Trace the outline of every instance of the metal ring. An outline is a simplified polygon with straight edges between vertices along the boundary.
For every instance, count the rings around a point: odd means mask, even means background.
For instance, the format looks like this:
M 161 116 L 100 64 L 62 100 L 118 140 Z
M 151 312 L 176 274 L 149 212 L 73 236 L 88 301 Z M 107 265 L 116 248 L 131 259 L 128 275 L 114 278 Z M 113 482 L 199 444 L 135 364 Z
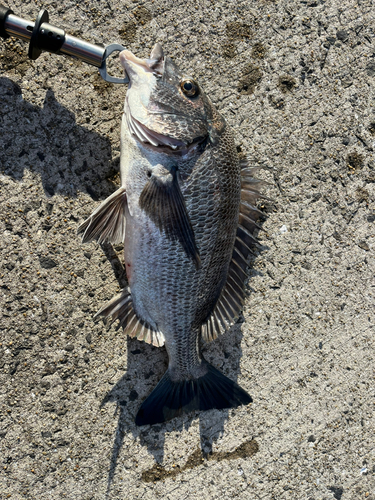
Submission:
M 103 60 L 101 67 L 99 68 L 99 72 L 102 78 L 106 81 L 111 83 L 120 84 L 125 84 L 130 82 L 128 76 L 121 78 L 114 77 L 108 74 L 106 66 L 106 60 L 110 54 L 111 54 L 115 51 L 122 51 L 126 48 L 119 44 L 109 44 L 105 49 Z

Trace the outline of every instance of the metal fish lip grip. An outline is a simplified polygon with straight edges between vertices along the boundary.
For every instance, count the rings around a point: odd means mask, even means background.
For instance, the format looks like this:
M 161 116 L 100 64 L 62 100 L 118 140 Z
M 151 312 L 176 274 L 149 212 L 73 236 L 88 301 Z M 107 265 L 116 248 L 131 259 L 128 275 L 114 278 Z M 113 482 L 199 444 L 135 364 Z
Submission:
M 128 77 L 120 78 L 108 74 L 106 65 L 106 61 L 110 54 L 116 51 L 120 52 L 126 48 L 121 45 L 115 43 L 104 47 L 90 43 L 68 34 L 62 29 L 54 26 L 49 23 L 49 15 L 46 9 L 42 9 L 37 16 L 35 23 L 31 21 L 23 19 L 15 15 L 12 10 L 0 4 L 0 36 L 5 39 L 12 36 L 29 42 L 29 48 L 28 55 L 30 59 L 36 60 L 43 51 L 71 56 L 79 59 L 90 65 L 97 67 L 102 78 L 107 82 L 119 84 L 125 84 L 129 82 Z

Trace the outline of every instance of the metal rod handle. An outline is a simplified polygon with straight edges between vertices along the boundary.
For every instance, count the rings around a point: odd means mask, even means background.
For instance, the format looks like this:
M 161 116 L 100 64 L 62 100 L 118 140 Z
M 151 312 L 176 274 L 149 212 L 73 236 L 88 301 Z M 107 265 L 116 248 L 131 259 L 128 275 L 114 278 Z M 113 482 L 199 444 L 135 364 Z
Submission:
M 0 4 L 0 36 L 4 38 L 11 36 L 30 42 L 29 49 L 29 56 L 32 60 L 36 60 L 43 50 L 54 53 L 63 54 L 77 58 L 85 62 L 98 68 L 103 79 L 109 82 L 123 84 L 129 81 L 127 77 L 121 78 L 113 77 L 107 73 L 106 66 L 106 59 L 113 51 L 120 51 L 125 48 L 118 44 L 112 44 L 106 47 L 93 44 L 67 34 L 61 29 L 49 24 L 49 18 L 48 13 L 44 8 L 40 11 L 35 22 L 23 19 L 13 14 L 14 12 Z

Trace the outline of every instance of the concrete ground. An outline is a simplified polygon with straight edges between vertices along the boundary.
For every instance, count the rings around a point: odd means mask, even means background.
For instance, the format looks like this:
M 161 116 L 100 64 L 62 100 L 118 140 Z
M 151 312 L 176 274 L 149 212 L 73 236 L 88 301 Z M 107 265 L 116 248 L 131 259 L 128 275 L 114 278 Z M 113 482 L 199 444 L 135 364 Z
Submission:
M 92 315 L 125 284 L 122 247 L 82 245 L 75 229 L 118 185 L 120 122 L 126 87 L 103 83 L 95 68 L 62 56 L 43 54 L 35 63 L 27 59 L 27 44 L 13 39 L 0 42 L 0 184 L 1 215 L 0 298 L 1 307 L 0 376 L 0 499 L 76 500 L 123 499 L 251 499 L 346 500 L 375 499 L 374 397 L 375 143 L 375 31 L 373 3 L 369 0 L 239 1 L 108 1 L 58 2 L 45 0 L 51 23 L 93 43 L 119 42 L 140 56 L 146 56 L 157 40 L 183 69 L 194 74 L 235 131 L 239 153 L 248 155 L 252 165 L 270 167 L 258 175 L 273 184 L 265 192 L 274 199 L 262 205 L 267 216 L 260 237 L 261 246 L 251 262 L 243 318 L 221 338 L 204 348 L 206 358 L 249 392 L 255 401 L 249 407 L 190 415 L 159 425 L 137 428 L 133 422 L 138 407 L 166 370 L 166 351 L 124 337 L 120 331 Z M 20 16 L 33 21 L 42 5 L 33 1 L 10 0 L 8 5 Z

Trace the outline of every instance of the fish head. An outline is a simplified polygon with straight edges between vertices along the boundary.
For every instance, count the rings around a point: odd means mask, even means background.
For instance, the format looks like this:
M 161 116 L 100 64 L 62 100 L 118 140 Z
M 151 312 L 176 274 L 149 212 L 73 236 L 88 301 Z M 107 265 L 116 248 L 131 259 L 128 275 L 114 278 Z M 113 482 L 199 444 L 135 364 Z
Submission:
M 210 100 L 194 78 L 181 72 L 171 58 L 165 56 L 161 44 L 156 44 L 152 50 L 149 59 L 140 59 L 129 51 L 125 50 L 120 53 L 120 61 L 129 79 L 129 85 L 125 101 L 124 111 L 130 133 L 139 141 L 151 147 L 162 148 L 168 148 L 172 151 L 185 151 L 206 140 L 215 141 L 225 127 L 225 121 L 214 108 Z

